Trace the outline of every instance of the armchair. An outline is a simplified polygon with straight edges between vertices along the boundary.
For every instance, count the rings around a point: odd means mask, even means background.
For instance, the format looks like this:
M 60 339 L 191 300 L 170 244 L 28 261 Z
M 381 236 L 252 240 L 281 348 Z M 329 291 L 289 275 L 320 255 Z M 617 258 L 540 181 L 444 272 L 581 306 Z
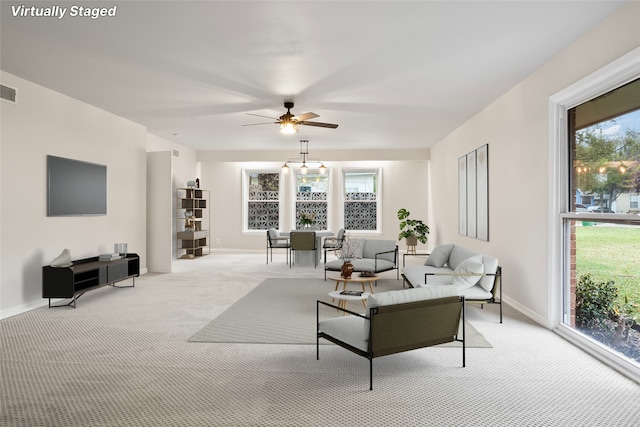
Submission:
M 432 288 L 410 289 L 384 292 L 368 296 L 366 314 L 362 315 L 322 301 L 317 301 L 317 325 L 316 358 L 319 359 L 319 339 L 323 338 L 369 360 L 369 389 L 372 390 L 373 358 L 436 345 L 459 340 L 462 344 L 462 366 L 466 366 L 464 303 L 464 297 L 455 295 L 456 291 L 450 285 Z M 321 321 L 320 310 L 324 305 L 350 315 Z

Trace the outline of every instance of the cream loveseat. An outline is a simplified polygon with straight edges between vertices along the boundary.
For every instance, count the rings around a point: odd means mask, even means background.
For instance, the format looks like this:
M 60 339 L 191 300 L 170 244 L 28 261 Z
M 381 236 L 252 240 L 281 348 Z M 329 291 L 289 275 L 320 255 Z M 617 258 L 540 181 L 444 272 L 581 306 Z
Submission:
M 435 247 L 422 266 L 410 266 L 402 268 L 402 275 L 405 283 L 414 288 L 419 288 L 444 285 L 452 286 L 457 291 L 458 295 L 464 296 L 466 302 L 477 303 L 495 303 L 500 305 L 500 323 L 502 323 L 502 296 L 501 269 L 496 258 L 485 254 L 480 254 L 458 245 L 452 244 L 446 244 Z
M 397 279 L 399 279 L 399 273 L 397 264 L 398 256 L 398 248 L 395 241 L 391 240 L 365 239 L 351 239 L 350 242 L 357 241 L 358 243 L 355 256 L 351 262 L 354 267 L 354 272 L 369 272 L 378 273 L 395 269 L 397 270 Z M 343 260 L 339 259 L 327 262 L 325 254 L 325 281 L 327 271 L 340 271 L 343 264 Z
M 465 354 L 464 297 L 457 296 L 457 291 L 450 286 L 433 286 L 428 288 L 407 289 L 390 291 L 369 295 L 367 299 L 367 310 L 365 314 L 359 314 L 322 301 L 317 301 L 317 359 L 319 359 L 319 339 L 323 338 L 369 360 L 370 388 L 372 391 L 373 358 L 455 341 L 462 342 L 462 367 L 466 365 Z M 322 308 L 338 310 L 350 315 L 320 321 Z

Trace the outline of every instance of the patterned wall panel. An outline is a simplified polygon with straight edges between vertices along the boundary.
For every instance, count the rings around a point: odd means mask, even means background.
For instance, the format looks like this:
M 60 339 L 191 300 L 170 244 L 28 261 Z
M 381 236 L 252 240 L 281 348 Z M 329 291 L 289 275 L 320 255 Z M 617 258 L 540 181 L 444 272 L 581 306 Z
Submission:
M 248 202 L 248 229 L 255 230 L 265 230 L 272 227 L 275 228 L 279 228 L 279 202 Z
M 347 230 L 376 230 L 377 222 L 377 202 L 345 202 L 345 210 L 344 214 L 345 228 Z
M 326 201 L 327 199 L 327 193 L 325 192 L 297 192 L 297 200 L 302 201 L 310 200 L 317 201 Z
M 279 200 L 279 191 L 262 191 L 256 186 L 251 186 L 249 190 L 249 200 Z
M 372 192 L 347 192 L 346 195 L 346 200 L 366 200 L 375 201 L 377 197 L 376 193 Z

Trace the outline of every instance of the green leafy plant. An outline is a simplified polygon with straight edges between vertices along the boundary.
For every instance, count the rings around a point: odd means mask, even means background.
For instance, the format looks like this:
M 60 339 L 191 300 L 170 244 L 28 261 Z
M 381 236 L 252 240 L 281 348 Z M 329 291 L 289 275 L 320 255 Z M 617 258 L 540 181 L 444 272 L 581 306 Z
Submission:
M 396 213 L 400 222 L 399 227 L 401 231 L 398 236 L 398 241 L 409 237 L 414 236 L 422 243 L 424 244 L 428 241 L 429 227 L 422 220 L 410 219 L 410 212 L 403 208 Z
M 593 279 L 590 273 L 580 276 L 577 284 L 576 293 L 576 323 L 578 327 L 587 328 L 606 329 L 608 321 L 617 319 L 619 311 L 616 302 L 618 291 L 613 281 L 597 283 Z

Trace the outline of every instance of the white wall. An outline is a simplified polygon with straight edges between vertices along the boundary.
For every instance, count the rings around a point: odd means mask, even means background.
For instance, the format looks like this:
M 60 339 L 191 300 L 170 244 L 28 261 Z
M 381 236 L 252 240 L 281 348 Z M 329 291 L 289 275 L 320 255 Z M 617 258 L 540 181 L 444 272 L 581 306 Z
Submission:
M 399 232 L 397 214 L 399 208 L 407 208 L 416 219 L 423 219 L 428 223 L 427 173 L 428 155 L 426 150 L 401 151 L 397 150 L 361 152 L 357 151 L 325 152 L 316 152 L 311 149 L 311 155 L 321 159 L 327 167 L 331 169 L 334 195 L 339 196 L 339 175 L 341 168 L 366 167 L 382 167 L 382 234 L 369 233 L 369 237 L 396 240 Z M 287 158 L 294 157 L 296 153 L 270 151 L 268 152 L 198 152 L 198 159 L 201 164 L 202 176 L 202 188 L 211 190 L 212 249 L 247 249 L 264 250 L 266 237 L 264 232 L 241 233 L 243 227 L 242 170 L 272 167 L 278 171 Z M 338 216 L 338 203 L 334 203 L 331 209 L 333 219 L 329 227 L 334 233 L 341 226 Z M 294 224 L 288 209 L 281 228 L 286 229 Z
M 555 317 L 550 308 L 549 292 L 560 292 L 549 285 L 549 231 L 558 213 L 551 210 L 549 180 L 549 127 L 548 116 L 550 96 L 639 46 L 638 18 L 640 14 L 640 2 L 630 2 L 601 24 L 442 141 L 431 150 L 432 176 L 437 178 L 432 187 L 434 225 L 443 241 L 454 242 L 498 257 L 503 268 L 505 300 L 542 324 L 552 326 L 550 320 Z M 484 242 L 457 235 L 457 158 L 485 143 L 489 144 L 490 230 L 490 242 Z
M 199 178 L 200 167 L 196 160 L 196 151 L 190 148 L 150 134 L 147 137 L 148 164 L 150 168 L 149 173 L 155 177 L 147 185 L 149 208 L 149 221 L 147 225 L 150 234 L 147 239 L 150 263 L 149 271 L 166 273 L 171 271 L 172 261 L 176 259 L 177 240 L 176 235 L 177 226 L 176 217 L 176 206 L 177 202 L 176 189 L 186 187 L 187 181 Z
M 146 128 L 71 98 L 4 72 L 0 72 L 1 84 L 17 89 L 17 103 L 0 102 L 1 116 L 1 198 L 0 235 L 1 239 L 0 276 L 0 317 L 6 317 L 46 303 L 42 297 L 41 284 L 42 266 L 49 264 L 64 248 L 69 248 L 73 259 L 85 258 L 112 251 L 115 242 L 127 242 L 129 251 L 141 255 L 141 270 L 146 269 L 146 232 L 144 224 L 146 216 Z M 46 158 L 48 154 L 107 165 L 108 195 L 106 216 L 86 217 L 46 217 Z

